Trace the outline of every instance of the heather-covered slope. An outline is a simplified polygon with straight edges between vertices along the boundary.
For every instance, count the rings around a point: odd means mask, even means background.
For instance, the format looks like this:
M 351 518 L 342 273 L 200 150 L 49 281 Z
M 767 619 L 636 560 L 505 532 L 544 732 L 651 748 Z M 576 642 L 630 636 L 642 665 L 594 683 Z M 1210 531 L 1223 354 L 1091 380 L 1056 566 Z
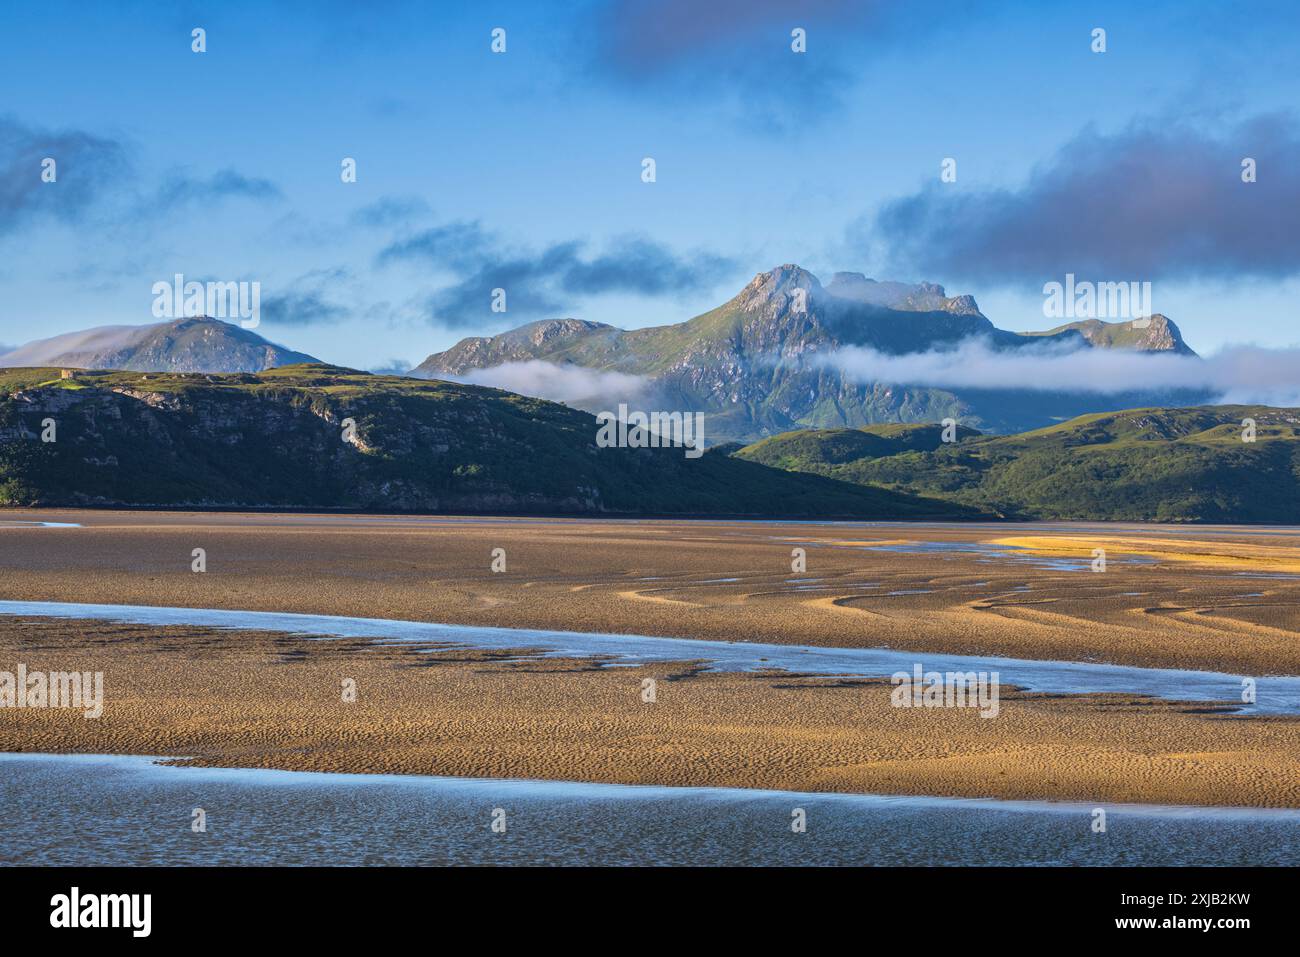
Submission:
M 710 452 L 692 460 L 680 448 L 646 449 L 597 448 L 594 417 L 561 405 L 482 387 L 376 375 L 323 365 L 300 365 L 254 374 L 213 375 L 88 372 L 63 380 L 56 368 L 0 371 L 0 505 L 116 505 L 338 508 L 423 511 L 715 514 L 901 518 L 969 515 L 970 510 L 899 493 L 783 471 Z M 55 442 L 41 441 L 52 420 Z

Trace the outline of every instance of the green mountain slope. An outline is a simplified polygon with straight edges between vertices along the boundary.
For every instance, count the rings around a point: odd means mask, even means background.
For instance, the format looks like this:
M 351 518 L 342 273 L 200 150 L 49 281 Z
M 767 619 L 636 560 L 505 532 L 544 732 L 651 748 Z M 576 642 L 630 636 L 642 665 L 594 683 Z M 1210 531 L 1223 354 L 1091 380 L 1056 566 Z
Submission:
M 511 364 L 537 361 L 640 377 L 645 383 L 640 408 L 704 411 L 710 440 L 752 440 L 797 428 L 854 427 L 876 423 L 912 423 L 954 418 L 967 425 L 994 431 L 1017 431 L 1100 407 L 1116 408 L 1167 400 L 1139 390 L 1124 396 L 1027 393 L 1007 389 L 949 390 L 852 379 L 826 360 L 838 350 L 852 346 L 893 356 L 949 348 L 977 340 L 1002 351 L 1056 345 L 1063 348 L 1113 348 L 1189 352 L 1173 324 L 1161 317 L 1144 338 L 1121 332 L 1126 323 L 1077 325 L 1025 336 L 996 328 L 969 296 L 948 297 L 940 285 L 877 282 L 855 273 L 838 273 L 825 286 L 808 271 L 790 263 L 759 274 L 729 302 L 685 322 L 627 331 L 605 324 L 566 318 L 535 322 L 493 337 L 471 337 L 424 360 L 412 373 L 432 377 L 458 377 Z M 1203 397 L 1181 396 L 1173 404 L 1203 401 Z M 616 400 L 632 396 L 610 397 L 600 408 L 613 408 Z
M 711 452 L 690 460 L 681 449 L 597 448 L 594 417 L 558 404 L 477 386 L 376 375 L 311 363 L 251 374 L 208 375 L 83 372 L 64 380 L 54 368 L 0 370 L 0 505 L 115 505 L 349 508 L 414 511 L 724 514 L 901 518 L 969 515 L 971 510 L 902 493 L 778 470 Z M 52 420 L 55 442 L 41 441 Z M 355 434 L 346 438 L 347 419 L 355 424 Z
M 1300 410 L 1250 406 L 1213 406 L 1177 409 L 1138 409 L 1086 415 L 1051 427 L 1009 436 L 962 435 L 958 442 L 921 448 L 888 441 L 874 429 L 796 432 L 759 442 L 732 453 L 743 460 L 854 482 L 869 483 L 964 504 L 1018 519 L 1300 523 Z M 1242 422 L 1249 417 L 1256 422 L 1255 442 L 1243 442 Z M 918 439 L 931 433 L 917 426 Z

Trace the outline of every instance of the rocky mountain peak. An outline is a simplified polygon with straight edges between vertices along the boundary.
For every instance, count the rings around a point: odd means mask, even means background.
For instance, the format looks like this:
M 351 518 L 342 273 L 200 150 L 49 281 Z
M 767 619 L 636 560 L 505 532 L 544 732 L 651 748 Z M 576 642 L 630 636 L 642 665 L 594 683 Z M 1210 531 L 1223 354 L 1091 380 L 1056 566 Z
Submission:
M 737 298 L 744 299 L 746 303 L 765 302 L 780 295 L 791 296 L 794 290 L 801 289 L 810 294 L 822 289 L 822 282 L 808 270 L 792 263 L 785 263 L 753 278 Z
M 736 298 L 735 304 L 744 311 L 766 311 L 774 307 L 779 308 L 795 300 L 798 290 L 803 290 L 806 304 L 823 288 L 815 275 L 795 264 L 784 264 L 765 272 L 757 274 Z
M 912 283 L 871 279 L 859 272 L 842 272 L 835 273 L 825 291 L 838 298 L 869 305 L 903 311 L 928 312 L 945 312 L 957 315 L 980 315 L 978 307 L 971 295 L 948 297 L 943 286 L 927 282 Z
M 570 318 L 556 318 L 533 323 L 526 327 L 529 340 L 535 345 L 539 346 L 554 340 L 602 329 L 613 328 L 605 324 L 593 321 Z
M 1139 348 L 1147 350 L 1160 351 L 1190 352 L 1176 324 L 1163 314 L 1156 313 L 1145 319 L 1134 320 L 1130 324 L 1139 335 Z

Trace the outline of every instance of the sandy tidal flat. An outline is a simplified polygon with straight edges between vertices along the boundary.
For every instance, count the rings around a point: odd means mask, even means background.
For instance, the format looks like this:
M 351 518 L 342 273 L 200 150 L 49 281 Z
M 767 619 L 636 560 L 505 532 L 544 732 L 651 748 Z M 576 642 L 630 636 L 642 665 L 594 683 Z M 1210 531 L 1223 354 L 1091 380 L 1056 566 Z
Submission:
M 0 526 L 0 598 L 281 611 L 454 623 L 847 647 L 888 647 L 980 655 L 1086 661 L 1257 674 L 1300 674 L 1300 574 L 1281 569 L 1300 562 L 1300 529 L 1126 526 L 900 525 L 679 521 L 613 521 L 342 515 L 75 511 L 9 511 L 6 520 L 82 523 L 80 528 Z M 1089 571 L 1094 547 L 1113 547 L 1104 574 Z M 204 548 L 207 572 L 192 572 L 193 549 Z M 505 572 L 492 572 L 493 549 L 505 550 Z M 795 548 L 805 551 L 803 571 L 792 568 Z
M 12 710 L 0 722 L 0 750 L 176 755 L 204 765 L 330 771 L 581 780 L 625 783 L 1122 802 L 1300 807 L 1300 720 L 1231 718 L 1209 709 L 1114 695 L 1057 698 L 1004 692 L 996 719 L 969 709 L 910 709 L 891 706 L 889 681 L 792 675 L 707 673 L 691 662 L 610 669 L 590 660 L 520 658 L 504 653 L 445 651 L 268 633 L 0 617 L 0 661 L 24 660 L 29 670 L 103 671 L 105 678 L 104 716 L 92 721 L 71 710 Z M 356 701 L 344 701 L 344 681 L 355 682 Z M 645 700 L 646 678 L 654 680 L 654 701 Z
M 1013 548 L 1006 526 L 901 526 L 420 518 L 416 517 L 62 512 L 11 514 L 12 519 L 80 523 L 81 527 L 0 527 L 0 598 L 242 609 L 845 647 L 887 646 L 929 652 L 1090 661 L 1261 674 L 1300 674 L 1296 623 L 1300 581 L 1277 569 L 1280 552 L 1300 553 L 1295 530 L 1197 529 L 1194 548 L 1181 547 L 1183 530 L 1044 527 Z M 0 750 L 160 754 L 223 766 L 858 792 L 1148 803 L 1300 807 L 1300 722 L 1293 718 L 1236 717 L 1214 707 L 1117 695 L 1047 696 L 1004 691 L 995 720 L 970 709 L 892 708 L 888 680 L 786 674 L 719 674 L 688 661 L 611 669 L 594 660 L 518 659 L 504 652 L 454 651 L 182 626 L 157 626 L 0 617 L 0 669 L 103 671 L 106 712 L 96 721 L 60 709 L 0 711 Z M 1089 571 L 1093 543 L 1122 540 L 1103 574 Z M 1207 545 L 1244 565 L 1199 560 Z M 190 570 L 195 547 L 205 549 L 207 571 Z M 506 549 L 506 571 L 491 571 L 495 548 Z M 344 679 L 356 682 L 356 702 L 341 700 Z M 806 568 L 790 568 L 795 548 L 804 549 Z M 655 701 L 644 701 L 645 679 L 655 681 Z M 1250 565 L 1265 546 L 1270 564 Z

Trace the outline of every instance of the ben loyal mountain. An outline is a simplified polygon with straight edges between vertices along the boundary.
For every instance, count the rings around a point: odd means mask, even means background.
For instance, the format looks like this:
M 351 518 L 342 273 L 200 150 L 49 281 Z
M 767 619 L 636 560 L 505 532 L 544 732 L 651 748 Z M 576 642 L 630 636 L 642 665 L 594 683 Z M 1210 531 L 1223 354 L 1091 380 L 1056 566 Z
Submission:
M 1160 314 L 1129 322 L 1078 321 L 1041 333 L 1020 334 L 996 328 L 969 295 L 950 296 L 937 284 L 874 281 L 859 273 L 837 272 L 825 286 L 808 270 L 789 264 L 759 274 L 736 296 L 717 308 L 682 323 L 626 331 L 607 324 L 566 318 L 534 322 L 495 336 L 469 338 L 424 360 L 412 373 L 429 378 L 466 378 L 487 383 L 511 381 L 505 374 L 523 363 L 543 362 L 635 377 L 644 405 L 705 411 L 710 438 L 749 441 L 799 428 L 857 427 L 875 423 L 937 422 L 946 417 L 985 431 L 1010 432 L 1039 427 L 1084 413 L 1158 404 L 1190 405 L 1207 398 L 1197 394 L 1159 394 L 1143 389 L 1105 395 L 1034 391 L 999 387 L 958 390 L 866 380 L 847 374 L 835 361 L 840 350 L 850 346 L 885 356 L 935 352 L 977 342 L 999 352 L 1032 349 L 1127 349 L 1195 356 L 1172 321 Z

